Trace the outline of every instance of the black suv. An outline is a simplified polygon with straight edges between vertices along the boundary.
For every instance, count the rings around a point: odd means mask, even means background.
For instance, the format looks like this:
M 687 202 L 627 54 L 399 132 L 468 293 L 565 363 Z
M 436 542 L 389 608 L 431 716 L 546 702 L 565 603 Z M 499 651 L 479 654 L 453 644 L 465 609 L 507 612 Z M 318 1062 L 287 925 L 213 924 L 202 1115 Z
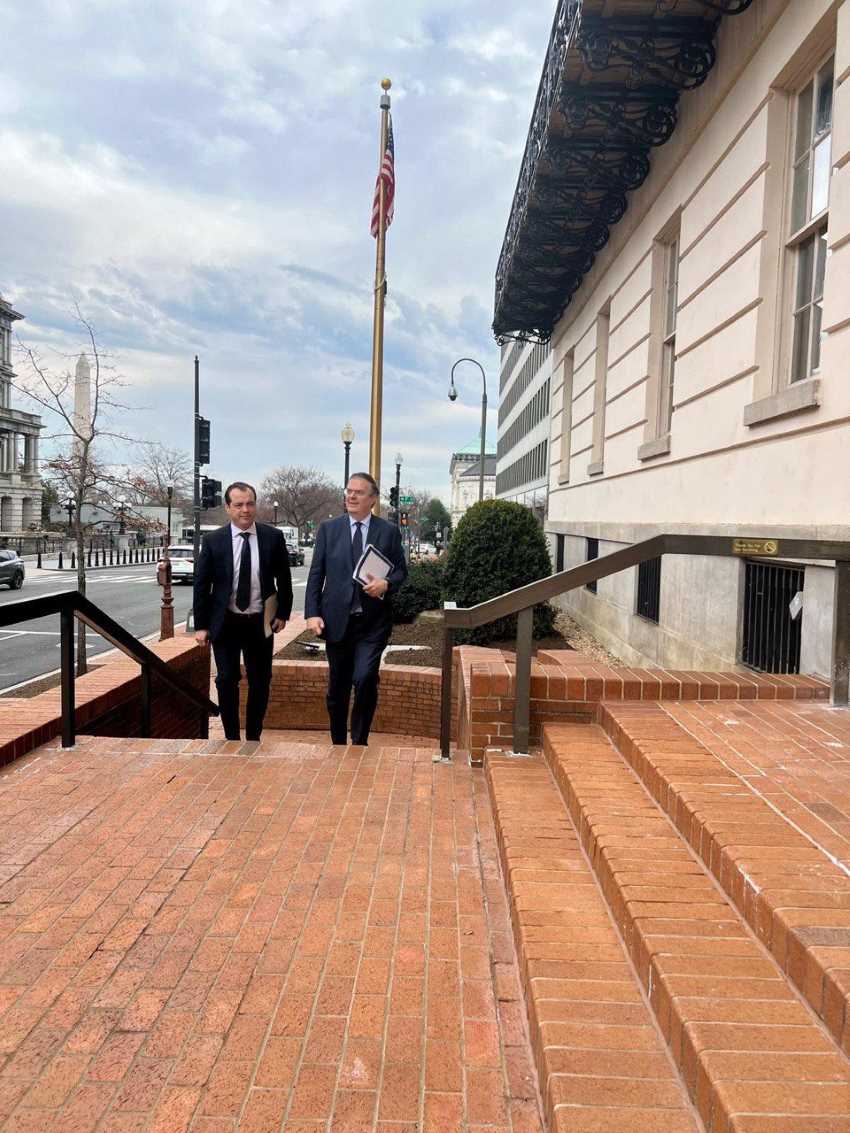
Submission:
M 6 584 L 10 589 L 17 590 L 23 586 L 25 575 L 25 564 L 16 551 L 9 549 L 0 549 L 0 584 Z

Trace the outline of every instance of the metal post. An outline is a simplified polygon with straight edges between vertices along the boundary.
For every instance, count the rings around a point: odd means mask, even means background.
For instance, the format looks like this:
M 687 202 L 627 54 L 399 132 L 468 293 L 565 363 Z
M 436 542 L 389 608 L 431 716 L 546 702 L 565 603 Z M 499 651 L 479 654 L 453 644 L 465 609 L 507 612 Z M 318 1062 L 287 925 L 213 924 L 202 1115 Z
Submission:
M 347 484 L 349 479 L 350 465 L 350 451 L 352 442 L 347 441 L 343 443 L 345 444 L 344 470 L 344 488 Z
M 452 700 L 454 630 L 444 626 L 442 660 L 441 689 L 440 742 L 441 759 L 450 760 Z M 455 604 L 446 603 L 446 608 Z
M 401 506 L 400 499 L 400 479 L 401 463 L 397 461 L 396 466 L 395 492 L 397 505 L 394 518 L 396 525 L 400 527 Z
M 485 380 L 484 390 L 482 396 L 482 408 L 480 442 L 480 458 L 479 481 L 479 502 L 484 499 L 485 458 L 486 444 L 487 397 Z
M 530 685 L 533 624 L 533 607 L 528 607 L 518 612 L 517 622 L 515 684 L 514 735 L 513 751 L 517 754 L 527 755 L 529 750 Z
M 194 361 L 194 464 L 193 491 L 193 524 L 194 528 L 193 543 L 194 548 L 193 555 L 194 560 L 197 564 L 200 552 L 200 484 L 199 439 L 199 359 L 196 354 Z
M 73 608 L 68 606 L 60 611 L 60 650 L 61 686 L 62 744 L 63 748 L 72 748 L 75 744 L 75 686 L 74 682 L 75 650 L 74 640 L 75 618 Z
M 163 576 L 163 587 L 161 607 L 161 628 L 160 641 L 174 637 L 174 617 L 172 587 L 172 571 L 168 545 L 164 549 Z
M 166 490 L 167 496 L 167 531 L 165 544 L 170 546 L 173 493 L 174 491 L 173 486 L 168 486 Z
M 149 738 L 151 734 L 151 675 L 150 666 L 144 662 L 141 667 L 141 707 L 140 732 L 141 738 Z
M 834 706 L 848 707 L 848 694 L 850 690 L 850 677 L 848 671 L 850 664 L 850 561 L 837 560 L 835 566 L 832 647 L 832 674 L 830 703 Z
M 386 293 L 385 253 L 386 245 L 386 183 L 382 174 L 384 157 L 388 143 L 390 99 L 388 92 L 391 86 L 390 79 L 384 79 L 381 84 L 383 93 L 380 99 L 381 120 L 379 156 L 378 191 L 379 212 L 376 245 L 376 267 L 375 271 L 372 352 L 372 370 L 370 415 L 369 473 L 380 484 L 381 474 L 382 408 L 384 317 L 384 305 Z M 379 508 L 378 500 L 375 508 Z
M 58 553 L 58 560 L 57 569 L 61 571 L 63 568 L 63 553 L 61 548 Z

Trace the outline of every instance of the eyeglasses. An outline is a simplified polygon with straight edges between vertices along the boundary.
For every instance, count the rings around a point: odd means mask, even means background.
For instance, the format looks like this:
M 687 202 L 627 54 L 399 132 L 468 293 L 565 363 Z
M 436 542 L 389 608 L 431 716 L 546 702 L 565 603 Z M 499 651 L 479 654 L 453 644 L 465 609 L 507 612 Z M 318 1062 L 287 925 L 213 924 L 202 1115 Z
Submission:
M 365 496 L 373 494 L 365 490 L 358 490 L 346 489 L 346 495 L 351 496 L 358 497 Z

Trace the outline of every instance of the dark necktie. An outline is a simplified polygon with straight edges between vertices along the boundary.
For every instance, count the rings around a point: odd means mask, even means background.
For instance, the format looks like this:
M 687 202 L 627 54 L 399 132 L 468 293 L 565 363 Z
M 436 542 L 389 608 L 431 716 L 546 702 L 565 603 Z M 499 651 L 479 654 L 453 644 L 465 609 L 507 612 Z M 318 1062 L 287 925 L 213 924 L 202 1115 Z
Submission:
M 352 544 L 352 569 L 356 566 L 362 556 L 363 550 L 362 523 L 356 521 Z M 358 613 L 362 611 L 361 594 L 360 584 L 355 581 L 351 607 L 351 612 Z
M 250 604 L 251 590 L 251 556 L 250 537 L 248 532 L 242 532 L 243 546 L 241 554 L 238 581 L 236 595 L 236 605 L 239 610 L 243 611 L 247 610 Z

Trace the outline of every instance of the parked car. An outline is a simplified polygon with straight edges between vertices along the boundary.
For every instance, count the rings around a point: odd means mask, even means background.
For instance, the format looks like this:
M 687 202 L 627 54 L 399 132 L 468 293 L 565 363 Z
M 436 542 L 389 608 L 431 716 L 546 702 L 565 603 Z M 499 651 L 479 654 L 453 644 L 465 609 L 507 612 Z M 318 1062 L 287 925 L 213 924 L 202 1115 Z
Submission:
M 291 566 L 303 566 L 305 562 L 305 555 L 303 549 L 295 544 L 287 541 L 287 549 Z
M 176 545 L 169 547 L 168 551 L 171 564 L 172 583 L 192 583 L 194 579 L 194 545 Z
M 10 589 L 17 590 L 22 587 L 25 576 L 25 564 L 14 549 L 0 550 L 0 584 L 6 584 Z

